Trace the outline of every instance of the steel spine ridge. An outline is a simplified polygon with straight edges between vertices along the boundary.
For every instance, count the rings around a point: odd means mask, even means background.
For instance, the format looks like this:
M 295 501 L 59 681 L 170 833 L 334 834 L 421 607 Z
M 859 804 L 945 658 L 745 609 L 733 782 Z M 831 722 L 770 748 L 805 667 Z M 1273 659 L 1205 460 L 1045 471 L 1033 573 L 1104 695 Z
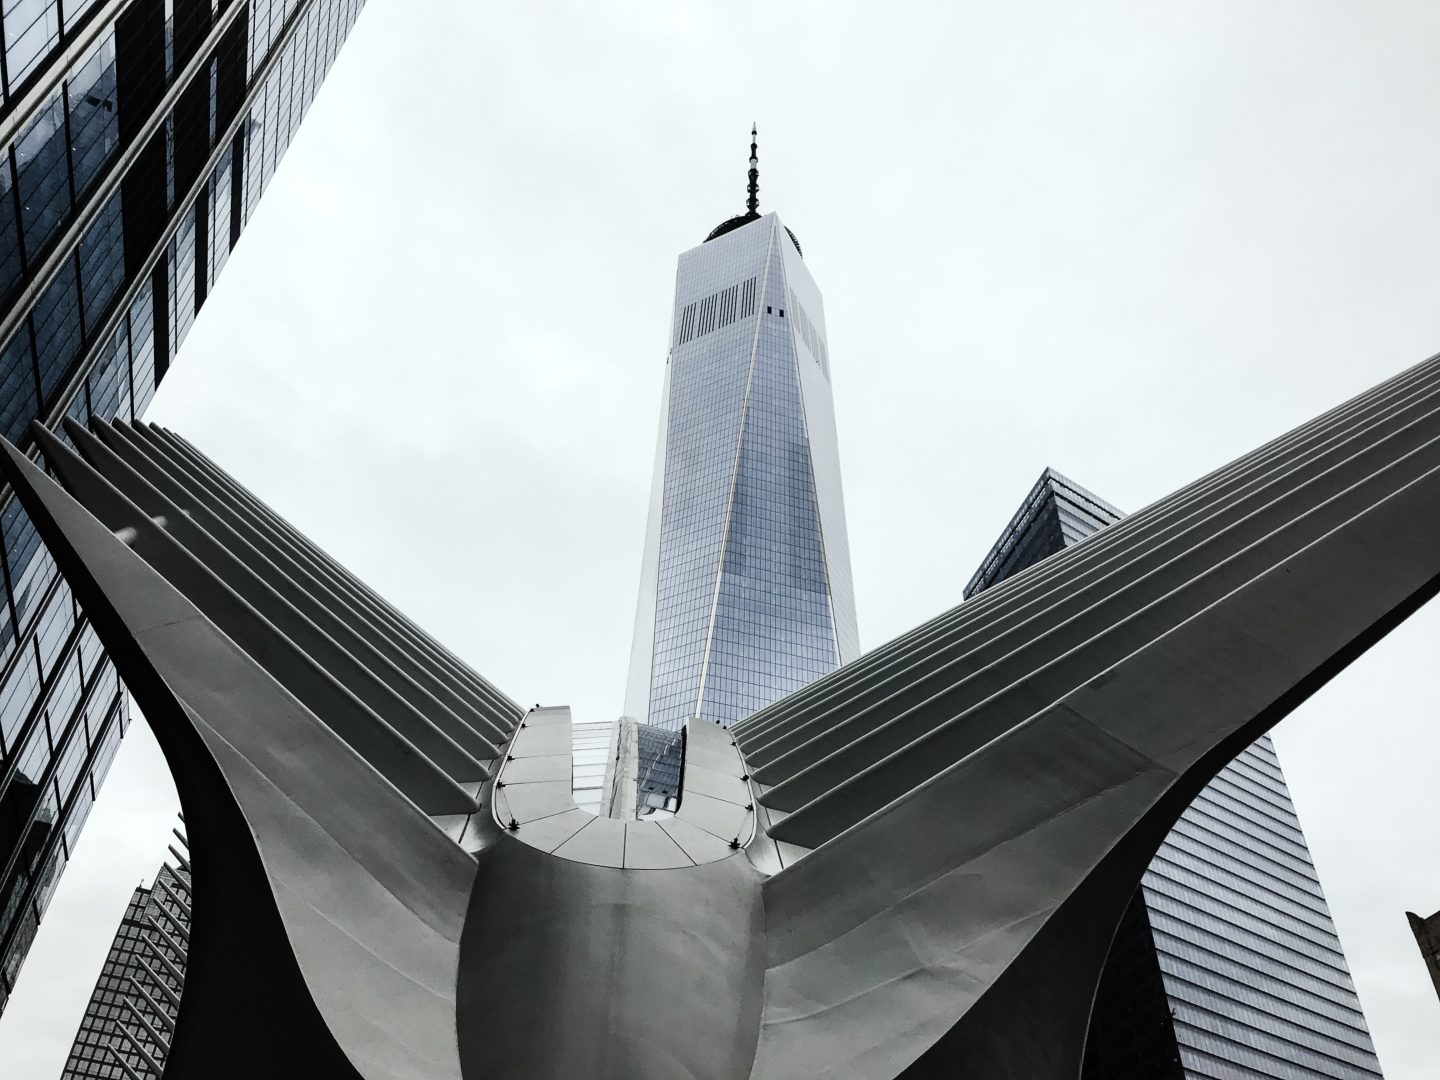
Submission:
M 752 762 L 770 760 L 786 747 L 777 746 L 777 742 L 791 736 L 783 729 L 779 736 L 771 735 L 767 742 L 766 735 L 770 733 L 747 737 L 742 732 L 741 741 L 746 747 Z M 988 608 L 981 608 L 973 601 L 965 606 L 965 612 L 951 614 L 924 628 L 936 632 L 931 636 L 962 632 L 967 623 L 974 623 L 976 614 L 989 612 Z M 1125 535 L 1119 526 L 1114 526 L 1106 534 L 1102 534 L 1106 542 L 1101 543 L 1098 536 L 1094 542 L 1086 544 L 1083 549 L 1084 555 L 1093 557 L 1088 561 L 1097 561 L 1094 557 L 1105 554 L 1114 541 L 1124 539 Z M 1038 574 L 1031 580 L 1038 590 L 1052 574 Z M 1016 596 L 1022 590 L 1015 590 L 1008 598 L 1016 603 L 1023 603 L 1026 599 L 1023 594 Z M 814 715 L 814 709 L 796 718 L 791 727 L 805 720 L 806 715 Z M 1074 562 L 1085 562 L 1083 558 L 1076 558 Z M 1144 540 L 1145 537 L 1131 537 L 1136 540 Z M 762 777 L 768 770 L 761 768 Z M 861 694 L 867 688 L 862 685 Z M 899 650 L 889 649 L 892 654 Z M 915 665 L 911 665 L 910 670 L 914 670 Z M 820 705 L 827 704 L 823 700 Z M 1049 567 L 1048 561 L 1044 566 Z
M 374 619 L 400 634 L 433 663 L 475 695 L 477 707 L 483 709 L 508 737 L 524 710 L 396 609 L 246 489 L 186 441 L 173 433 L 150 424 L 130 425 L 130 431 L 151 440 L 157 448 L 164 448 L 192 463 L 238 504 L 266 523 L 280 537 L 280 542 L 336 589 L 353 598 L 366 608 Z
M 399 636 L 428 669 L 444 670 L 477 698 L 475 704 L 484 696 L 476 694 L 482 681 L 441 648 L 431 638 L 403 616 L 396 614 L 370 589 L 334 563 L 275 512 L 233 481 L 226 473 L 184 441 L 150 425 L 136 423 L 126 432 L 139 441 L 148 440 L 152 450 L 195 477 L 197 482 L 241 518 L 252 522 L 279 551 L 330 592 L 364 612 L 366 620 L 383 639 L 387 634 Z M 491 694 L 495 700 L 504 700 L 497 694 Z M 506 702 L 518 714 L 518 707 Z
M 1440 399 L 1440 378 L 1432 371 L 1398 384 L 1244 461 L 1081 546 L 1060 576 L 1045 567 L 918 632 L 871 668 L 872 676 L 936 702 L 900 721 L 901 698 L 873 712 L 874 733 L 851 727 L 842 748 L 866 766 L 777 822 L 751 853 L 659 873 L 613 869 L 613 858 L 557 860 L 481 813 L 469 845 L 455 842 L 455 823 L 426 820 L 387 782 L 123 538 L 195 571 L 144 508 L 127 502 L 119 538 L 103 520 L 118 497 L 88 477 L 90 508 L 65 493 L 8 443 L 0 462 L 151 717 L 182 784 L 197 842 L 234 855 L 212 866 L 213 934 L 238 925 L 187 978 L 184 1003 L 196 1019 L 167 1066 L 179 1075 L 267 1074 L 251 1035 L 280 1001 L 306 1054 L 286 1075 L 340 1075 L 360 1066 L 377 1077 L 573 1074 L 598 1061 L 606 1076 L 670 1076 L 678 1062 L 709 1080 L 793 1080 L 821 1075 L 887 1080 L 902 1075 L 1073 1077 L 1079 1072 L 1093 991 L 1115 927 L 1161 837 L 1227 760 L 1440 590 Z M 235 995 L 227 971 L 259 952 L 267 974 L 260 1000 Z M 264 515 L 210 480 L 237 513 L 289 544 Z M 209 475 L 174 447 L 153 454 L 192 479 Z M 525 731 L 538 775 L 559 766 L 535 732 Z M 702 986 L 707 1009 L 663 991 L 674 984 Z M 994 738 L 957 721 L 975 700 Z M 768 814 L 762 799 L 801 791 L 794 783 L 755 793 L 755 818 Z M 703 786 L 750 794 L 740 780 L 713 773 Z M 920 736 L 877 758 L 883 741 L 919 730 Z M 559 1011 L 567 1018 L 552 1038 L 534 1039 Z M 1025 661 L 1035 687 L 1005 678 Z M 117 446 L 151 437 L 118 429 Z M 827 707 L 823 696 L 807 700 L 811 720 Z M 293 543 L 308 568 L 326 563 Z M 605 920 L 574 918 L 600 904 Z
M 251 498 L 213 465 L 199 460 L 147 425 L 117 424 L 112 427 L 117 437 L 185 481 L 187 487 L 286 572 L 325 603 L 336 608 L 366 641 L 467 717 L 475 721 L 494 738 L 507 739 L 522 710 L 436 647 L 431 639 L 402 616 L 387 614 L 369 588 L 329 572 L 314 556 L 318 549 L 304 550 L 293 541 L 294 530 L 271 509 Z
M 875 671 L 892 667 L 896 654 L 928 644 L 956 628 L 986 615 L 991 607 L 1016 602 L 1016 595 L 1055 579 L 1065 579 L 1072 566 L 1096 562 L 1114 549 L 1130 550 L 1144 543 L 1157 527 L 1203 497 L 1240 487 L 1260 468 L 1298 447 L 1321 444 L 1332 438 L 1334 429 L 1352 417 L 1369 414 L 1413 390 L 1412 383 L 1433 381 L 1438 357 L 1433 357 L 1282 436 L 1116 524 L 989 589 L 964 604 L 928 622 L 736 725 L 732 732 L 754 761 L 764 761 L 769 741 L 825 703 L 840 697 L 850 685 L 867 684 Z
M 1064 566 L 1088 556 L 1098 548 L 1116 540 L 1117 534 L 1133 527 L 1162 507 L 1158 503 L 1126 517 L 1124 522 L 1110 527 L 1081 545 L 1073 546 L 987 590 L 960 607 L 918 627 L 834 674 L 757 713 L 734 728 L 737 734 L 753 737 L 816 695 L 824 693 L 843 676 L 859 677 L 863 670 L 885 661 L 885 654 L 908 643 L 914 643 L 960 614 L 973 615 L 1025 581 L 1056 575 Z M 1375 399 L 1382 397 L 1433 362 L 1432 358 L 1301 426 L 1213 473 L 1180 489 L 1164 502 L 1172 506 L 1232 477 L 1238 471 L 1253 463 L 1274 455 L 1293 442 L 1326 427 L 1339 418 Z
M 157 448 L 187 462 L 233 500 L 235 505 L 252 513 L 269 527 L 284 545 L 315 574 L 329 581 L 334 588 L 354 597 L 368 608 L 373 618 L 403 635 L 438 666 L 446 668 L 466 683 L 489 694 L 495 701 L 503 701 L 507 708 L 519 709 L 421 629 L 292 526 L 285 519 L 239 484 L 226 472 L 184 439 L 155 425 L 138 423 L 133 426 L 136 433 L 152 440 Z
M 1315 511 L 1274 531 L 1242 552 L 1168 593 L 1165 605 L 1153 605 L 1100 633 L 1056 662 L 1040 657 L 1039 670 L 1049 681 L 1041 687 L 1006 685 L 971 709 L 952 716 L 955 706 L 947 701 L 939 723 L 898 747 L 865 747 L 871 761 L 888 750 L 890 754 L 856 772 L 840 768 L 855 762 L 825 762 L 834 767 L 819 794 L 793 791 L 795 785 L 782 785 L 761 800 L 787 809 L 808 794 L 812 796 L 795 814 L 770 831 L 774 838 L 815 846 L 834 832 L 899 798 L 916 785 L 1010 729 L 1101 672 L 1278 563 L 1270 558 L 1278 544 L 1299 544 L 1302 548 L 1391 490 L 1395 469 L 1355 486 L 1330 504 L 1331 515 Z M 1414 454 L 1417 464 L 1427 466 L 1438 460 L 1432 446 L 1430 455 Z M 1414 474 L 1401 471 L 1401 482 Z M 1295 534 L 1302 523 L 1309 530 Z
M 402 717 L 403 730 L 365 704 L 353 691 L 224 581 L 171 532 L 40 424 L 32 429 L 52 468 L 94 515 L 111 531 L 127 530 L 131 548 L 341 740 L 418 807 L 429 814 L 470 813 L 479 807 L 473 790 L 489 775 L 480 762 L 422 718 Z M 176 533 L 194 538 L 200 531 L 177 512 Z
M 166 530 L 201 562 L 328 671 L 345 683 L 367 706 L 403 731 L 419 722 L 443 733 L 472 757 L 459 773 L 448 770 L 461 783 L 475 780 L 476 758 L 493 759 L 499 751 L 462 719 L 429 696 L 351 631 L 347 625 L 280 574 L 268 575 L 255 572 L 260 561 L 237 557 L 236 550 L 248 555 L 210 511 L 162 473 L 147 478 L 73 421 L 67 421 L 66 430 L 90 466 L 153 518 L 164 518 Z
M 186 1076 L 273 1075 L 276 1066 L 250 1036 L 280 1002 L 287 1020 L 287 1047 L 299 1046 L 294 1070 L 327 1077 L 351 1074 L 348 1055 L 375 1064 L 373 1075 L 459 1077 L 456 986 L 462 929 L 478 866 L 429 811 L 385 779 L 375 762 L 355 753 L 162 575 L 7 441 L 0 462 L 111 650 L 138 691 L 186 799 L 187 830 L 198 847 L 228 853 L 210 868 L 208 934 L 211 964 L 197 963 L 187 975 L 184 1004 L 198 1034 L 178 1040 L 166 1070 Z M 257 991 L 235 994 L 230 969 L 258 957 L 267 960 Z M 467 813 L 474 801 L 464 792 L 443 815 Z
M 770 1079 L 819 1075 L 859 1075 L 847 1046 L 829 1050 L 843 1023 L 867 1023 L 863 1049 L 908 1037 L 927 1017 L 942 1025 L 964 1010 L 961 1025 L 926 1050 L 932 1067 L 915 1074 L 1070 1078 L 1078 1074 L 1091 996 L 1114 926 L 1165 830 L 1229 756 L 1302 701 L 1440 590 L 1440 468 L 1431 468 L 1269 569 L 1262 576 L 1147 644 L 1096 678 L 767 880 L 764 887 L 769 948 L 759 1061 L 782 1061 L 787 1068 L 762 1071 Z M 970 989 L 968 974 L 1005 972 L 979 989 Z M 889 1078 L 914 1059 L 896 1057 L 897 1065 L 868 1073 Z M 954 989 L 930 993 L 920 969 Z M 855 956 L 886 966 L 883 974 L 854 963 Z M 944 1043 L 968 1065 L 949 1068 Z
M 186 461 L 231 496 L 237 505 L 248 509 L 269 525 L 296 554 L 314 568 L 315 572 L 333 581 L 338 588 L 348 591 L 363 601 L 379 619 L 389 623 L 429 654 L 439 665 L 446 666 L 468 683 L 482 689 L 497 701 L 504 702 L 507 708 L 523 711 L 437 641 L 302 533 L 188 441 L 175 433 L 151 423 L 136 422 L 132 425 L 135 433 L 153 441 L 156 447 Z
M 1129 515 L 1123 522 L 1111 526 L 1081 544 L 1072 546 L 990 589 L 959 607 L 920 626 L 840 670 L 746 719 L 733 729 L 737 739 L 754 747 L 764 732 L 789 721 L 792 716 L 816 700 L 833 694 L 840 686 L 865 679 L 872 669 L 887 665 L 894 651 L 928 640 L 957 621 L 974 617 L 1025 585 L 1061 575 L 1070 564 L 1093 558 L 1162 511 L 1181 507 L 1219 485 L 1233 482 L 1238 473 L 1278 456 L 1289 447 L 1307 439 L 1316 439 L 1348 416 L 1403 391 L 1407 384 L 1425 375 L 1438 359 L 1434 356 L 1210 474 L 1182 488 L 1163 501 Z
M 96 423 L 99 439 L 70 420 L 65 429 L 90 463 L 152 514 L 183 515 L 197 537 L 186 542 L 210 550 L 207 563 L 264 610 L 273 611 L 282 601 L 287 610 L 271 618 L 288 626 L 298 616 L 301 632 L 324 637 L 318 647 L 329 652 L 325 645 L 343 650 L 342 669 L 359 667 L 361 690 L 376 680 L 477 756 L 491 759 L 497 754 L 493 740 L 504 737 L 497 729 L 486 732 L 490 719 L 473 711 L 422 665 L 406 665 L 374 646 L 379 635 L 365 636 L 357 627 L 357 620 L 344 618 L 279 566 L 218 515 L 216 502 L 200 496 L 184 483 L 186 473 L 154 458 L 144 444 L 133 445 L 111 426 Z M 371 692 L 369 703 L 384 715 L 388 706 L 387 700 Z M 137 482 L 150 494 L 145 500 L 135 496 Z M 253 576 L 264 585 L 259 590 L 247 580 Z M 416 677 L 427 681 L 436 693 L 421 685 Z
M 1012 631 L 989 620 L 978 625 L 979 649 L 929 662 L 930 683 L 917 679 L 910 696 L 892 695 L 891 702 L 904 710 L 847 721 L 811 741 L 812 759 L 761 796 L 762 805 L 794 813 L 770 828 L 771 838 L 812 847 L 904 795 L 907 791 L 1054 702 L 1219 599 L 1269 570 L 1290 552 L 1304 547 L 1440 463 L 1440 413 L 1433 409 L 1433 379 L 1427 392 L 1415 392 L 1371 422 L 1365 416 L 1347 421 L 1322 453 L 1293 450 L 1279 461 L 1266 480 L 1235 497 L 1211 498 L 1188 517 L 1189 527 L 1094 580 L 1063 592 L 1058 602 Z M 1012 600 L 1035 590 L 1011 589 Z M 762 765 L 755 775 L 772 782 Z
M 463 719 L 468 727 L 491 743 L 508 737 L 507 725 L 491 711 L 477 706 L 408 634 L 399 626 L 387 628 L 372 614 L 365 598 L 339 588 L 314 573 L 284 542 L 272 520 L 274 512 L 249 510 L 215 485 L 203 471 L 159 441 L 146 439 L 143 430 L 124 423 L 96 428 L 104 441 L 123 457 L 172 479 L 189 494 L 189 498 L 208 508 L 359 637 Z
M 118 425 L 118 429 L 146 451 L 188 477 L 197 491 L 204 492 L 259 538 L 256 543 L 277 554 L 278 561 L 291 568 L 299 579 L 313 582 L 315 587 L 351 608 L 375 636 L 373 643 L 378 649 L 397 637 L 422 674 L 435 675 L 440 669 L 457 676 L 459 687 L 450 678 L 436 684 L 442 691 L 458 695 L 460 688 L 468 688 L 468 669 L 456 668 L 430 638 L 404 616 L 389 617 L 375 592 L 349 576 L 339 577 L 327 571 L 323 552 L 304 541 L 284 519 L 187 444 L 148 424 Z M 519 712 L 518 706 L 506 702 L 507 708 Z M 466 708 L 477 708 L 473 701 Z
M 1293 498 L 1292 484 L 1313 478 L 1315 471 L 1361 436 L 1354 434 L 1349 442 L 1335 444 L 1329 456 L 1314 456 L 1230 501 L 1213 500 L 1202 508 L 1209 516 L 1189 515 L 1186 529 L 1153 536 L 1135 559 L 1113 572 L 1108 580 L 1113 592 L 1098 597 L 1096 580 L 1086 584 L 1083 573 L 1075 578 L 1076 587 L 1051 606 L 1018 623 L 1003 614 L 981 625 L 980 631 L 960 638 L 958 647 L 948 641 L 944 652 L 927 651 L 925 657 L 850 697 L 841 716 L 823 714 L 750 751 L 750 763 L 770 761 L 756 768 L 757 779 L 786 787 L 831 752 L 847 744 L 847 734 L 873 730 L 888 719 L 898 719 L 896 708 L 906 712 L 934 700 L 925 695 L 988 667 L 1021 641 L 1017 634 L 1022 630 L 1032 635 L 1054 631 L 1059 623 L 1083 613 L 1093 623 L 1099 604 L 1115 600 L 1124 589 L 1132 589 L 1141 574 L 1152 578 L 1158 566 L 1178 574 L 1175 564 L 1195 538 L 1230 529 L 1234 538 L 1243 535 L 1242 516 L 1256 501 L 1277 490 Z M 886 695 L 886 687 L 904 675 L 919 676 Z M 794 798 L 789 806 L 777 795 L 771 805 L 793 810 Z M 1132 608 L 1137 596 L 1132 591 L 1123 601 Z M 879 705 L 891 705 L 889 713 L 878 712 Z M 1189 552 L 1192 561 L 1203 556 Z M 1035 609 L 1038 600 L 1025 606 Z M 1397 422 L 1393 414 L 1386 421 Z
M 771 834 L 797 843 L 797 821 L 832 810 L 825 798 L 843 785 L 853 813 L 865 804 L 877 809 L 946 763 L 955 761 L 1152 640 L 1143 634 L 1161 634 L 1274 565 L 1273 549 L 1304 547 L 1367 505 L 1377 490 L 1393 491 L 1415 474 L 1391 463 L 1397 434 L 1326 471 L 1331 483 L 1313 491 L 1314 481 L 1242 519 L 1248 530 L 1231 525 L 1218 534 L 1204 537 L 1182 557 L 1138 580 L 1151 588 L 1141 592 L 1133 580 L 1121 580 L 1122 589 L 1111 596 L 1123 617 L 1116 622 L 1104 603 L 1093 605 L 1060 625 L 1071 633 L 1064 637 L 1051 627 L 976 674 L 961 677 L 960 694 L 948 685 L 923 702 L 928 712 L 913 706 L 902 715 L 909 725 L 893 720 L 862 731 L 844 748 L 766 793 L 761 802 L 782 809 L 804 808 Z M 1042 681 L 1027 681 L 1016 712 L 997 703 L 1014 696 L 1024 674 L 1015 667 L 1024 664 L 1023 672 L 1044 672 Z M 1436 455 L 1403 445 L 1414 469 L 1425 471 Z M 1439 425 L 1434 414 L 1424 432 L 1432 435 Z M 1122 632 L 1132 623 L 1139 627 L 1139 637 Z M 927 756 L 923 765 L 914 753 L 921 749 Z
M 113 430 L 130 444 L 182 478 L 193 492 L 300 585 L 337 613 L 373 647 L 495 744 L 508 740 L 523 713 L 521 709 L 357 579 L 340 569 L 324 552 L 295 530 L 287 521 L 187 443 L 150 424 L 116 422 Z

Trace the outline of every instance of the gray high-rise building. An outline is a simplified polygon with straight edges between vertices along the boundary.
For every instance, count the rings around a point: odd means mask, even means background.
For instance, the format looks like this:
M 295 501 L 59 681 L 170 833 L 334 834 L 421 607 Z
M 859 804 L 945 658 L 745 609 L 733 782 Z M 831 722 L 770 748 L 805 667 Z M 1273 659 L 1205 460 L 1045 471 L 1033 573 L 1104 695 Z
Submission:
M 150 887 L 138 886 L 132 894 L 93 991 L 61 1076 L 61 1080 L 111 1080 L 120 1076 L 133 1080 L 160 1080 L 178 1012 L 187 961 L 191 914 L 190 875 L 185 857 L 171 848 L 179 867 L 163 864 Z
M 1436 992 L 1440 995 L 1440 911 L 1427 918 L 1422 918 L 1412 912 L 1407 912 L 1407 918 L 1415 937 Z
M 1352 981 L 1269 734 L 1242 751 L 1193 801 L 1158 850 L 1119 927 L 1099 985 L 1086 1046 L 1084 1080 L 1154 1080 L 1375 1078 L 1381 1073 Z M 1046 469 L 966 587 L 966 599 L 1081 541 L 1125 515 L 1052 469 Z
M 822 297 L 802 257 L 800 243 L 775 213 L 759 214 L 756 150 L 752 140 L 748 212 L 727 220 L 679 258 L 655 470 L 624 715 L 640 722 L 641 773 L 691 717 L 727 727 L 859 655 L 858 639 L 830 381 L 831 371 Z
M 184 339 L 364 2 L 360 0 L 27 0 L 4 4 L 0 17 L 0 414 L 0 434 L 33 453 L 28 426 L 36 418 L 54 429 L 65 416 L 129 419 L 142 413 Z M 1 1010 L 128 721 L 125 696 L 107 659 L 8 485 L 0 489 L 0 927 L 0 1006 Z

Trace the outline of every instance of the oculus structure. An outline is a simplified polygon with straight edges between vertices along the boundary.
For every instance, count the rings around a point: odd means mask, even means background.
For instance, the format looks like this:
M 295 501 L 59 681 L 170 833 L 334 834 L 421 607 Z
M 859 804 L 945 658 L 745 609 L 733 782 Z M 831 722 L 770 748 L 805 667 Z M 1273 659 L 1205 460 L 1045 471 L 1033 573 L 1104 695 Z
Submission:
M 175 775 L 193 853 L 187 972 L 164 1075 L 171 1080 L 257 1076 L 432 1080 L 491 1077 L 759 1080 L 976 1076 L 1071 1080 L 1079 1074 L 1094 993 L 1116 928 L 1158 846 L 1190 801 L 1238 753 L 1440 589 L 1440 357 L 1423 363 L 727 727 L 693 712 L 678 719 L 678 799 L 673 815 L 641 820 L 594 816 L 574 804 L 569 710 L 519 707 L 319 550 L 184 439 L 148 424 L 66 421 L 64 438 L 37 424 L 31 433 L 54 478 L 7 442 L 0 465 L 153 729 Z M 715 240 L 785 242 L 774 216 L 740 221 Z M 829 634 L 848 659 L 832 599 Z

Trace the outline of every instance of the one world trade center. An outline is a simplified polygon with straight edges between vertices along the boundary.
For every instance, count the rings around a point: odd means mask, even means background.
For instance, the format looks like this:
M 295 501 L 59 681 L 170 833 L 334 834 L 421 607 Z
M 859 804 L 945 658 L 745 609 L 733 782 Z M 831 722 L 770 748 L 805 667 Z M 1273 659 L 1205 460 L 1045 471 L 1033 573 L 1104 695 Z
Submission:
M 703 243 L 679 256 L 655 470 L 625 708 L 634 732 L 639 808 L 662 807 L 675 789 L 679 732 L 691 717 L 727 727 L 858 656 L 859 649 L 830 379 L 830 359 L 821 294 L 804 262 L 799 242 L 775 213 L 759 213 L 757 152 L 752 129 L 747 211 L 716 226 Z

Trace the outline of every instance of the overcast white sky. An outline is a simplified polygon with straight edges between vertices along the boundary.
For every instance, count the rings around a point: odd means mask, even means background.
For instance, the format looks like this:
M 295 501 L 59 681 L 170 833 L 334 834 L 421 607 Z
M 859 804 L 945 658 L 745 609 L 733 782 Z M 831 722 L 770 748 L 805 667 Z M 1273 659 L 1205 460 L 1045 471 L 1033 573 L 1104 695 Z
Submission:
M 959 601 L 964 582 L 1043 467 L 1050 464 L 1130 511 L 1440 349 L 1440 8 L 1432 3 L 1242 0 L 1154 3 L 556 3 L 372 0 L 148 415 L 190 438 L 517 700 L 574 705 L 577 719 L 613 718 L 621 707 L 676 257 L 742 206 L 748 124 L 760 121 L 762 202 L 797 232 L 825 299 L 862 641 L 871 648 Z M 1440 1011 L 1402 912 L 1440 909 L 1435 682 L 1440 606 L 1414 618 L 1277 729 L 1279 749 L 1389 1080 L 1430 1080 L 1440 1072 Z M 54 1080 L 129 892 L 162 858 L 175 796 L 146 731 L 129 735 L 0 1025 L 5 1080 Z

